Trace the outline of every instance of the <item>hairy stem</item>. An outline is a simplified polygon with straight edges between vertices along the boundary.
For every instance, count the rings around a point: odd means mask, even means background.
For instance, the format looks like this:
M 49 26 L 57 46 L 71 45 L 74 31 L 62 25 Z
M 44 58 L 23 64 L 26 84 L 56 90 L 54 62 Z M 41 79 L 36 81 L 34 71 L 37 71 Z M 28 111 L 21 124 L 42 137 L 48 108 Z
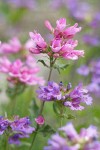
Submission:
M 39 126 L 37 123 L 36 131 L 34 132 L 32 142 L 30 147 L 29 150 L 32 150 L 33 145 L 38 132 Z M 52 72 L 54 63 L 55 63 L 56 59 L 53 61 L 52 61 L 50 57 L 50 69 L 48 79 L 47 81 L 49 81 L 51 77 Z M 42 114 L 44 107 L 45 102 L 42 102 L 41 105 L 39 113 L 39 115 L 43 115 Z

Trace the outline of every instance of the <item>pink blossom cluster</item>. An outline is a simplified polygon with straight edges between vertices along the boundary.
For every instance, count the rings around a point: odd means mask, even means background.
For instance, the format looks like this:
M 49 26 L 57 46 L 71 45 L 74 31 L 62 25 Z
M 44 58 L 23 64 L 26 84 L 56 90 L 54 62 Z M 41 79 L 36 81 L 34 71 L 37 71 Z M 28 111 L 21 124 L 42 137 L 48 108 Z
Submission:
M 8 54 L 6 55 L 11 54 L 15 54 L 23 52 L 24 54 L 25 50 L 29 49 L 32 44 L 32 41 L 30 40 L 26 41 L 26 43 L 22 45 L 22 44 L 18 38 L 16 37 L 14 37 L 8 41 L 6 44 L 6 42 L 2 43 L 4 42 L 1 43 L 0 41 L 0 53 L 1 55 L 5 55 Z
M 62 57 L 66 59 L 76 60 L 77 59 L 84 56 L 84 51 L 82 50 L 77 50 L 74 48 L 78 45 L 78 41 L 73 39 L 76 34 L 76 33 L 81 31 L 81 27 L 78 27 L 78 25 L 76 22 L 74 26 L 70 26 L 66 24 L 66 19 L 64 18 L 62 18 L 56 21 L 56 26 L 57 27 L 53 28 L 49 21 L 45 21 L 45 26 L 50 30 L 53 35 L 53 38 L 48 45 L 46 42 L 40 34 L 35 31 L 29 33 L 32 42 L 32 46 L 29 49 L 31 53 L 36 54 L 45 53 L 52 57 L 57 58 Z
M 40 70 L 35 61 L 33 58 L 34 57 L 28 56 L 27 56 L 26 60 L 24 61 L 26 62 L 24 62 L 19 59 L 16 60 L 12 62 L 6 57 L 4 57 L 0 58 L 0 72 L 7 74 L 8 74 L 8 81 L 16 83 L 19 82 L 24 83 L 28 85 L 35 85 L 37 84 L 42 85 L 44 84 L 44 80 L 40 77 L 37 76 L 37 74 Z
M 11 41 L 10 39 L 8 43 L 1 43 L 0 50 L 0 54 L 4 54 L 15 53 L 19 52 L 21 50 L 22 46 L 18 38 L 16 37 L 12 38 Z

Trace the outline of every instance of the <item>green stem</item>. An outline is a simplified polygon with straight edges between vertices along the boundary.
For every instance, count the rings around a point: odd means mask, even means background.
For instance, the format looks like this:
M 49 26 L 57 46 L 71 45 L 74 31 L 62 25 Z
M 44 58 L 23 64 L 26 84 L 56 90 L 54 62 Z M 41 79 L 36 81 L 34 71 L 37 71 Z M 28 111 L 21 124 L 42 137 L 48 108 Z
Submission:
M 6 141 L 5 150 L 9 150 L 8 143 L 8 136 L 5 132 L 5 137 Z
M 30 150 L 32 150 L 33 145 L 38 132 L 38 130 L 40 126 L 38 125 L 37 124 L 36 130 L 33 135 L 33 137 L 31 145 L 29 149 Z M 56 59 L 53 61 L 52 62 L 50 57 L 50 70 L 48 78 L 47 82 L 48 81 L 49 81 L 51 77 L 52 72 L 54 63 L 55 63 Z M 41 105 L 39 115 L 43 115 L 42 114 L 44 107 L 45 102 L 42 102 Z
M 60 116 L 60 125 L 62 128 L 63 116 L 63 105 L 61 105 Z

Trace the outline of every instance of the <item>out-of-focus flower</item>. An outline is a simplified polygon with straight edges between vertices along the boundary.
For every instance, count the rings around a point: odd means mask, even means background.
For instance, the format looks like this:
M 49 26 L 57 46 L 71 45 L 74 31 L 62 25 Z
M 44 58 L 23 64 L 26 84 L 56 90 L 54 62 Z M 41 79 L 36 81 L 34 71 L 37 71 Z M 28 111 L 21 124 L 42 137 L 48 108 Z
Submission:
M 43 86 L 39 88 L 41 89 L 37 90 L 38 96 L 39 99 L 43 101 L 57 101 L 61 102 L 64 106 L 68 107 L 72 110 L 81 110 L 85 108 L 80 104 L 82 103 L 86 103 L 84 104 L 91 105 L 92 103 L 92 97 L 89 96 L 88 91 L 86 88 L 83 88 L 82 84 L 80 84 L 73 89 L 70 89 L 70 87 L 68 91 L 68 87 L 69 86 L 65 87 L 62 85 L 58 84 L 54 82 L 48 82 L 48 85 L 47 86 Z
M 99 46 L 100 44 L 100 36 L 99 38 L 96 34 L 96 37 L 95 35 L 91 35 L 87 34 L 83 36 L 83 39 L 86 44 L 93 46 Z
M 83 128 L 81 129 L 79 135 L 77 132 L 72 124 L 73 123 L 69 123 L 65 126 L 60 128 L 59 131 L 61 131 L 51 136 L 51 139 L 48 140 L 48 146 L 44 147 L 44 150 L 62 150 L 60 149 L 65 150 L 80 150 L 80 147 L 83 150 L 90 150 L 94 149 L 99 150 L 100 148 L 100 142 L 98 141 L 98 137 L 97 128 L 95 126 L 91 126 L 86 129 L 87 128 Z M 62 132 L 63 134 L 60 133 Z
M 9 123 L 8 119 L 4 119 L 1 115 L 0 118 L 0 134 L 1 136 L 8 127 Z
M 33 133 L 35 130 L 35 128 L 30 126 L 31 124 L 30 119 L 28 117 L 20 118 L 17 116 L 15 117 L 13 118 L 15 119 L 10 120 L 3 117 L 0 117 L 0 135 L 1 135 L 5 132 L 7 132 L 9 136 L 9 140 L 8 138 L 9 144 L 14 144 L 19 145 L 20 143 L 20 138 L 30 137 L 28 136 Z
M 44 117 L 42 116 L 37 116 L 39 117 L 35 118 L 36 123 L 40 125 L 43 125 L 45 121 Z
M 25 8 L 32 9 L 36 8 L 36 0 L 28 0 L 30 1 L 24 0 L 6 0 L 7 3 L 15 6 L 16 7 L 21 8 Z
M 30 119 L 27 117 L 23 118 L 15 117 L 14 121 L 10 124 L 10 128 L 11 126 L 12 131 L 16 131 L 17 132 L 22 133 L 23 136 L 27 136 L 32 133 L 32 132 L 36 129 L 30 126 L 31 122 L 30 124 Z
M 84 56 L 84 51 L 82 50 L 75 50 L 74 48 L 78 45 L 78 41 L 73 39 L 76 34 L 76 33 L 80 32 L 81 28 L 82 27 L 78 27 L 78 25 L 76 22 L 74 26 L 68 26 L 66 23 L 66 19 L 64 18 L 60 18 L 60 19 L 56 21 L 56 26 L 54 29 L 51 24 L 47 19 L 45 22 L 45 26 L 50 30 L 53 35 L 53 39 L 49 42 L 51 43 L 47 45 L 43 38 L 42 39 L 41 35 L 35 32 L 35 33 L 30 32 L 30 36 L 33 42 L 33 44 L 32 46 L 31 44 L 29 49 L 31 53 L 36 54 L 44 53 L 50 56 L 51 57 L 55 58 L 62 57 L 66 59 L 70 59 L 75 60 L 79 58 Z
M 92 28 L 99 28 L 100 26 L 100 12 L 97 12 L 94 16 L 90 24 Z
M 84 76 L 90 75 L 89 74 L 90 71 L 88 66 L 84 65 L 81 66 L 81 67 L 77 69 L 77 73 Z
M 89 84 L 87 86 L 87 90 L 88 88 L 89 92 L 93 93 L 98 97 L 100 97 L 100 60 L 99 59 L 97 60 L 92 60 L 87 67 L 88 67 L 88 71 L 91 75 L 91 80 Z M 81 67 L 77 69 L 77 73 L 82 74 L 80 75 L 84 75 L 84 73 L 80 70 L 82 66 Z
M 0 47 L 0 54 L 6 54 L 13 53 L 17 53 L 21 50 L 21 46 L 22 47 L 20 42 L 18 38 L 16 37 L 12 38 L 8 43 L 2 43 Z
M 3 59 L 3 56 L 0 60 L 0 72 L 8 74 L 9 78 L 10 76 L 10 81 L 16 80 L 16 82 L 20 82 L 28 85 L 35 85 L 37 84 L 42 85 L 44 84 L 44 80 L 40 77 L 37 76 L 37 74 L 40 70 L 35 61 L 34 58 L 30 57 L 32 56 L 27 56 L 26 60 L 27 61 L 23 62 L 19 59 L 15 60 L 14 62 L 10 62 L 9 59 L 8 60 L 5 56 Z
M 90 3 L 79 1 L 81 0 L 66 0 L 66 6 L 68 9 L 70 14 L 77 20 L 82 21 L 87 20 L 85 21 L 90 21 L 91 15 L 90 11 L 91 13 L 91 9 L 92 10 L 90 5 L 88 4 Z

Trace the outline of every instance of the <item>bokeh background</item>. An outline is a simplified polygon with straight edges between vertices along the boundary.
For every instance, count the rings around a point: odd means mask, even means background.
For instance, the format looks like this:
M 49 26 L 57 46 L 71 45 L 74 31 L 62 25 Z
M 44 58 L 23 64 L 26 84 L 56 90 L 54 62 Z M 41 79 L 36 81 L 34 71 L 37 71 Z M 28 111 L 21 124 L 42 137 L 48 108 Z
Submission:
M 48 42 L 51 36 L 46 28 L 45 29 L 44 22 L 45 20 L 49 20 L 54 26 L 57 19 L 65 17 L 68 25 L 72 25 L 77 22 L 82 27 L 82 31 L 75 37 L 79 42 L 77 49 L 85 50 L 85 57 L 80 59 L 76 61 L 72 61 L 60 60 L 60 63 L 66 63 L 70 64 L 68 68 L 64 70 L 59 74 L 57 71 L 53 71 L 51 80 L 58 81 L 56 82 L 62 81 L 66 84 L 69 82 L 71 82 L 73 86 L 81 82 L 86 86 L 91 83 L 91 75 L 86 76 L 82 76 L 77 73 L 77 68 L 84 64 L 88 66 L 89 63 L 93 60 L 97 61 L 98 60 L 100 61 L 100 0 L 43 0 L 0 0 L 0 38 L 1 42 L 7 42 L 14 37 L 18 37 L 23 45 L 29 38 L 29 32 L 35 30 L 41 34 Z M 76 112 L 70 112 L 76 117 L 70 121 L 73 121 L 77 128 L 84 127 L 92 124 L 100 127 L 100 95 L 98 95 L 94 92 L 95 93 L 91 93 L 93 97 L 93 106 L 88 106 L 85 110 Z M 28 87 L 17 99 L 17 102 L 15 110 L 15 114 L 20 115 L 20 117 L 31 115 L 29 109 L 26 109 L 30 106 L 31 96 L 36 95 L 32 88 Z M 2 116 L 6 114 L 10 115 L 9 111 L 9 99 L 6 94 L 6 88 L 7 84 L 6 80 L 6 76 L 0 74 L 0 112 Z M 44 110 L 47 123 L 53 125 L 55 129 L 59 126 L 58 121 L 59 123 L 59 118 L 53 113 L 52 104 L 47 103 Z M 37 139 L 35 143 L 35 150 L 41 150 L 44 144 L 46 146 L 47 137 L 45 137 L 41 134 Z M 46 80 L 48 75 L 48 70 L 38 63 L 41 69 L 40 73 Z M 27 146 L 23 147 L 19 147 L 18 149 L 27 149 Z M 65 120 L 62 122 L 65 123 L 70 120 Z M 100 63 L 97 69 L 100 70 Z M 34 91 L 38 88 L 34 87 Z M 70 113 L 69 109 L 66 113 Z M 100 72 L 98 75 L 100 79 Z M 40 57 L 36 57 L 37 60 Z M 100 92 L 100 88 L 99 86 L 99 94 Z M 100 82 L 98 85 L 100 86 Z M 37 103 L 39 103 L 38 101 L 37 99 Z

